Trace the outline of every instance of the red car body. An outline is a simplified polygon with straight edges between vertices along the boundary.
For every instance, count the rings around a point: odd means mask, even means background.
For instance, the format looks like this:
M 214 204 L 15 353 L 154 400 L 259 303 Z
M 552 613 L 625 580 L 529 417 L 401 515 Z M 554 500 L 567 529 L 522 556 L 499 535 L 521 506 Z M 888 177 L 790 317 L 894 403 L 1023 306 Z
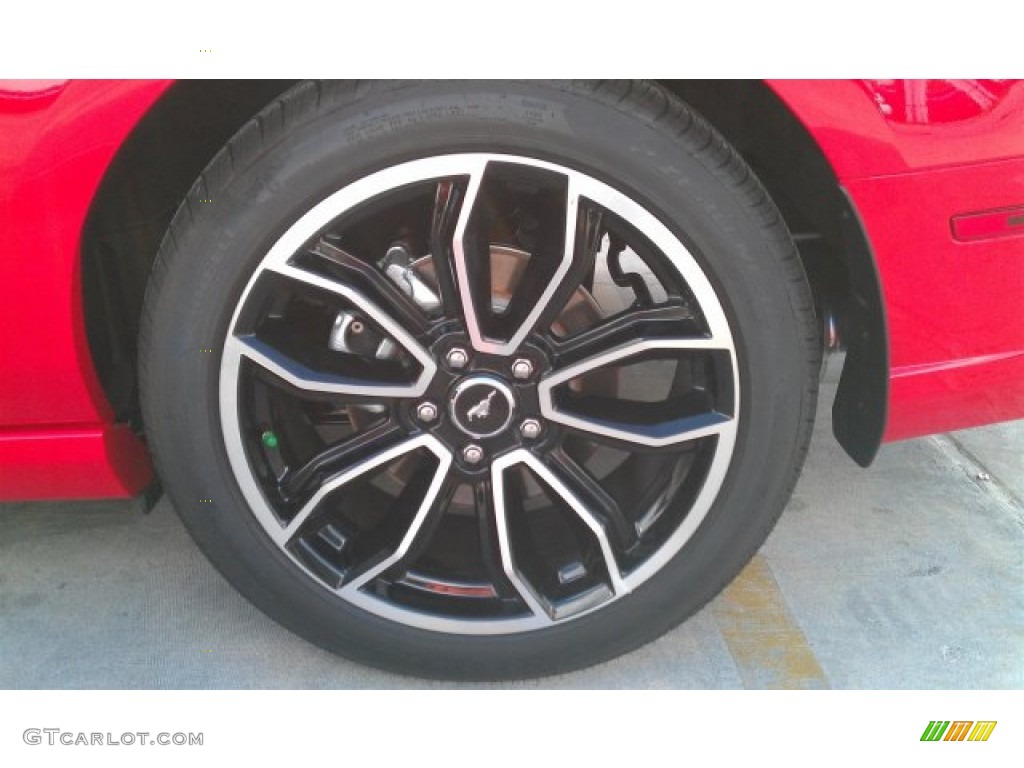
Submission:
M 847 81 L 770 81 L 766 87 L 812 137 L 859 218 L 861 231 L 870 247 L 881 292 L 881 322 L 888 351 L 887 387 L 881 387 L 882 439 L 888 441 L 1024 417 L 1024 81 L 851 80 Z M 85 327 L 81 259 L 83 229 L 95 198 L 118 153 L 143 118 L 167 96 L 171 81 L 0 81 L 0 499 L 127 497 L 138 493 L 153 479 L 145 444 L 128 425 L 119 422 L 100 383 Z

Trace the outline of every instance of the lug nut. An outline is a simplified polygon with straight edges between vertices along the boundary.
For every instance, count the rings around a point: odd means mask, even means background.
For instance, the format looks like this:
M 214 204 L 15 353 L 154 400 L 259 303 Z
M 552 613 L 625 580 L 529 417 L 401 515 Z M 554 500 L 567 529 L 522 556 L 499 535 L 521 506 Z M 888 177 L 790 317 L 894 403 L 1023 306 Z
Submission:
M 515 360 L 512 366 L 512 371 L 514 378 L 521 380 L 528 379 L 533 374 L 534 366 L 530 360 L 523 358 Z
M 449 366 L 454 369 L 462 369 L 468 364 L 469 360 L 468 354 L 464 349 L 456 347 L 449 350 L 446 357 L 446 361 Z
M 542 432 L 542 424 L 538 419 L 525 419 L 520 426 L 520 432 L 523 438 L 532 440 L 538 438 Z
M 421 422 L 430 423 L 436 420 L 438 416 L 438 409 L 432 402 L 423 402 L 416 407 L 416 416 Z
M 476 464 L 483 460 L 484 456 L 484 451 L 479 445 L 471 444 L 464 447 L 462 453 L 463 460 L 468 464 Z

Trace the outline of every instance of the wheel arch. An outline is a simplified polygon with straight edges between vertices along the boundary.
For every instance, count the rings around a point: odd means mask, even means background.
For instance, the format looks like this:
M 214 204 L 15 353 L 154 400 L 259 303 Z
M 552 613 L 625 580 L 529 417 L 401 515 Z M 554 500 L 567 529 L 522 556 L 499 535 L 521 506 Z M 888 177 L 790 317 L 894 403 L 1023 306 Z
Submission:
M 808 83 L 806 88 L 787 87 L 785 101 L 773 84 L 759 80 L 723 81 L 672 81 L 660 83 L 699 111 L 729 141 L 758 176 L 779 209 L 795 241 L 811 286 L 821 324 L 823 345 L 831 351 L 845 350 L 845 358 L 832 412 L 833 431 L 839 443 L 860 466 L 869 466 L 880 446 L 887 419 L 889 363 L 888 338 L 880 280 L 872 250 L 855 205 L 842 186 L 839 173 L 799 112 L 801 95 L 817 98 L 836 83 Z M 857 114 L 857 123 L 877 123 L 877 115 L 867 114 L 873 105 L 868 99 L 845 105 L 852 109 L 861 104 L 865 114 Z
M 833 410 L 833 429 L 841 445 L 861 466 L 868 466 L 879 447 L 887 418 L 888 348 L 881 292 L 875 264 L 864 230 L 827 157 L 792 108 L 764 81 L 661 81 L 661 85 L 697 109 L 728 139 L 760 177 L 794 235 L 822 317 L 832 317 L 848 350 Z M 86 331 L 93 362 L 118 421 L 138 422 L 136 343 L 145 289 L 157 250 L 176 208 L 196 178 L 230 137 L 261 109 L 283 93 L 295 81 L 181 81 L 171 86 L 145 115 L 115 156 L 94 198 L 82 232 L 82 286 Z
M 290 87 L 295 81 L 200 81 L 178 81 L 169 86 L 135 126 L 107 168 L 90 206 L 81 235 L 81 272 L 85 328 L 93 363 L 117 420 L 139 426 L 136 359 L 138 331 L 145 291 L 158 249 L 174 214 L 197 177 L 233 134 L 261 109 Z

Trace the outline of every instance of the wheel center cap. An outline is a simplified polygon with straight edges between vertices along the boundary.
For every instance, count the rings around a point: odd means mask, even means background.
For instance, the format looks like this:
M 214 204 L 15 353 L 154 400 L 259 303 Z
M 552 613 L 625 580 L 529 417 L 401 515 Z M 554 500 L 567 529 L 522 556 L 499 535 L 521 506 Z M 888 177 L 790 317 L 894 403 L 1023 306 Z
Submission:
M 508 426 L 514 413 L 514 397 L 510 388 L 499 380 L 485 376 L 475 376 L 462 381 L 454 388 L 450 401 L 450 414 L 457 427 L 468 435 L 478 438 L 490 437 L 496 435 Z

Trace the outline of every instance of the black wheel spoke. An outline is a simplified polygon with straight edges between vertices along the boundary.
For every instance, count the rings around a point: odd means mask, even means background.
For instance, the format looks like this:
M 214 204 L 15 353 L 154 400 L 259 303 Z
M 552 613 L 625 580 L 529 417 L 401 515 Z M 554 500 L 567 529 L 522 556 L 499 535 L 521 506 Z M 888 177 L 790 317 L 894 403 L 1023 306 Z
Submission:
M 442 462 L 439 467 L 421 466 L 405 486 L 392 511 L 399 514 L 403 509 L 412 520 L 395 547 L 389 547 L 383 536 L 378 536 L 376 541 L 369 544 L 370 555 L 347 572 L 342 585 L 343 590 L 355 590 L 363 588 L 374 579 L 391 571 L 404 571 L 426 547 L 446 505 L 450 501 L 455 485 L 449 471 L 449 463 Z
M 520 593 L 508 579 L 503 566 L 499 535 L 496 526 L 494 511 L 492 482 L 489 477 L 473 483 L 474 506 L 478 524 L 479 543 L 484 567 L 490 582 L 495 588 L 498 595 L 503 598 L 520 600 Z
M 489 348 L 484 339 L 488 317 L 491 311 L 491 262 L 485 222 L 486 212 L 478 208 L 487 164 L 479 164 L 469 178 L 463 194 L 453 236 L 451 251 L 453 255 L 453 272 L 464 323 L 474 347 L 481 349 Z
M 281 496 L 285 500 L 308 498 L 315 494 L 326 478 L 334 476 L 371 457 L 396 445 L 404 439 L 404 430 L 391 421 L 387 421 L 363 432 L 357 433 L 343 441 L 327 447 L 300 466 L 288 471 L 279 482 Z
M 501 550 L 505 572 L 535 613 L 542 611 L 553 621 L 592 607 L 595 600 L 601 602 L 627 593 L 629 588 L 624 581 L 608 535 L 605 523 L 588 508 L 585 501 L 556 474 L 528 451 L 518 451 L 495 462 L 492 471 L 493 490 L 497 525 L 502 545 Z M 542 591 L 518 565 L 523 553 L 517 553 L 510 530 L 509 515 L 522 514 L 522 510 L 508 509 L 506 501 L 506 470 L 517 465 L 524 465 L 543 485 L 555 500 L 579 520 L 597 545 L 599 560 L 607 576 L 607 586 L 559 604 L 548 601 L 542 595 Z M 521 489 L 516 496 L 523 496 Z
M 338 245 L 324 238 L 320 239 L 309 252 L 311 256 L 325 261 L 339 280 L 345 280 L 357 288 L 365 295 L 383 306 L 387 306 L 392 317 L 405 329 L 414 335 L 424 334 L 429 329 L 429 319 L 417 304 L 375 266 L 349 253 Z
M 498 544 L 500 561 L 504 576 L 513 586 L 519 597 L 534 616 L 544 623 L 552 621 L 552 612 L 550 604 L 523 574 L 517 564 L 510 533 L 509 516 L 510 512 L 506 504 L 506 487 L 507 479 L 504 472 L 504 467 L 495 465 L 492 470 L 490 486 L 490 502 Z M 523 494 L 521 489 L 517 489 L 516 497 L 521 498 Z
M 666 404 L 643 404 L 624 401 L 616 402 L 606 398 L 589 398 L 591 406 L 586 408 L 588 397 L 558 397 L 558 389 L 581 377 L 603 368 L 617 366 L 636 358 L 653 353 L 715 353 L 731 376 L 734 372 L 726 349 L 721 349 L 717 340 L 702 338 L 652 338 L 623 343 L 561 368 L 544 379 L 538 388 L 542 414 L 568 428 L 643 448 L 659 448 L 720 433 L 724 430 L 734 428 L 731 399 L 723 398 L 729 405 L 725 411 L 716 410 L 708 401 L 706 392 L 696 389 L 686 395 L 671 399 L 671 408 Z M 574 407 L 564 405 L 567 400 L 574 400 Z M 660 414 L 660 418 L 652 420 L 652 414 Z
M 583 199 L 577 198 L 575 226 L 566 234 L 566 252 L 571 248 L 571 260 L 563 277 L 558 282 L 549 300 L 543 310 L 532 323 L 529 330 L 533 331 L 549 327 L 557 318 L 574 293 L 583 285 L 592 284 L 595 265 L 595 258 L 601 246 L 601 240 L 604 234 L 602 211 Z
M 420 343 L 400 324 L 395 321 L 390 312 L 384 309 L 361 291 L 354 287 L 330 277 L 326 277 L 286 262 L 267 265 L 266 269 L 294 280 L 339 296 L 366 314 L 382 327 L 398 343 L 421 362 L 428 363 L 432 360 Z
M 579 213 L 580 197 L 560 174 L 494 162 L 478 166 L 470 177 L 458 217 L 453 240 L 454 272 L 468 335 L 477 351 L 500 355 L 511 355 L 544 317 L 559 308 L 589 270 L 584 243 L 590 243 L 591 217 Z M 495 243 L 507 243 L 522 256 L 517 274 L 506 287 L 508 291 L 501 307 L 493 293 L 507 276 L 491 272 Z M 577 248 L 578 217 L 583 218 L 582 244 Z
M 419 508 L 414 525 L 418 528 L 440 491 L 440 487 L 451 461 L 450 455 L 431 438 L 424 436 L 393 445 L 385 450 L 379 451 L 325 480 L 314 494 L 299 510 L 286 525 L 275 532 L 275 538 L 284 546 L 296 536 L 326 498 L 339 491 L 343 492 L 346 486 L 361 479 L 368 474 L 398 459 L 425 448 L 435 455 L 438 466 L 431 476 L 432 480 L 427 484 L 422 483 L 422 473 L 417 473 L 417 483 L 409 482 L 403 491 L 402 504 L 407 505 L 412 497 L 420 497 Z
M 572 423 L 561 424 L 560 428 L 563 432 L 621 451 L 639 454 L 654 454 L 676 451 L 679 444 L 716 435 L 729 428 L 731 419 L 720 414 L 711 414 L 706 417 L 693 417 L 689 419 L 677 419 L 666 423 L 657 430 L 646 429 L 642 427 L 632 427 L 619 421 L 579 418 L 574 418 Z
M 363 397 L 371 400 L 383 398 L 398 398 L 414 396 L 421 390 L 417 384 L 404 384 L 366 376 L 366 368 L 373 369 L 373 361 L 362 365 L 364 376 L 355 377 L 315 370 L 255 336 L 233 337 L 229 342 L 239 356 L 253 363 L 295 390 L 312 395 L 343 395 L 351 397 Z
M 309 323 L 309 310 L 289 323 L 282 318 L 288 312 L 270 297 L 263 296 L 262 303 L 268 306 L 266 317 L 261 320 L 247 319 L 244 331 L 228 337 L 225 353 L 232 362 L 245 358 L 268 371 L 294 388 L 314 393 L 374 397 L 415 397 L 423 392 L 436 369 L 436 364 L 421 343 L 387 312 L 365 294 L 334 276 L 326 276 L 279 259 L 265 267 L 265 275 L 276 276 L 277 283 L 255 284 L 265 294 L 268 289 L 293 297 L 311 291 L 314 295 L 313 304 L 321 317 L 326 313 L 326 324 L 313 339 L 303 325 Z M 322 250 L 343 258 L 340 251 L 321 241 Z M 325 299 L 336 298 L 342 308 L 326 309 Z M 383 291 L 392 290 L 379 280 L 376 285 Z
M 434 269 L 443 306 L 446 314 L 451 317 L 462 317 L 462 303 L 454 269 L 453 243 L 459 210 L 465 195 L 465 186 L 450 180 L 442 180 L 437 183 L 429 237 L 429 241 Z
M 628 312 L 609 319 L 568 339 L 554 343 L 562 365 L 570 365 L 613 350 L 622 345 L 640 339 L 685 338 L 702 339 L 696 331 L 692 311 L 685 305 L 679 302 L 656 307 Z
M 563 450 L 552 450 L 546 458 L 550 467 L 580 501 L 604 522 L 609 532 L 621 551 L 629 550 L 638 542 L 637 529 L 627 518 L 619 505 L 591 475 Z

